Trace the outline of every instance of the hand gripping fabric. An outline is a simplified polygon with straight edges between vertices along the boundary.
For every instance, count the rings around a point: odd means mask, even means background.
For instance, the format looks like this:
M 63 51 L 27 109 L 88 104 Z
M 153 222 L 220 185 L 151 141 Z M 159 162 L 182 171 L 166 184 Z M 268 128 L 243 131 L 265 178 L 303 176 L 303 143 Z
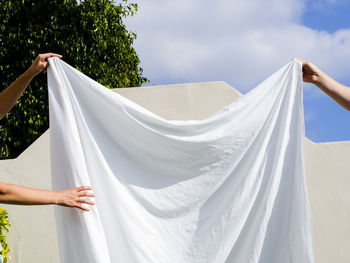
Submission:
M 63 207 L 56 207 L 56 218 L 61 258 L 62 262 L 127 263 L 223 263 L 313 263 L 311 217 L 305 182 L 304 161 L 304 123 L 302 99 L 302 65 L 294 59 L 248 93 L 203 120 L 166 120 L 97 83 L 58 58 L 49 58 L 48 78 L 50 121 L 51 160 L 53 188 L 59 190 L 88 184 L 94 188 L 96 205 L 89 212 Z

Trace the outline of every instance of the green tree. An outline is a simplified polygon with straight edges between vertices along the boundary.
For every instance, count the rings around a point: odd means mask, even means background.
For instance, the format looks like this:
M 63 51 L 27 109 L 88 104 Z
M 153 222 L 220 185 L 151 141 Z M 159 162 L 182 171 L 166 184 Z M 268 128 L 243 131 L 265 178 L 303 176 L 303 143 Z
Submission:
M 0 69 L 1 91 L 8 86 L 29 67 L 39 53 L 53 52 L 63 55 L 63 60 L 108 88 L 118 88 L 136 86 L 140 86 L 148 80 L 142 76 L 142 70 L 139 65 L 140 61 L 132 45 L 136 37 L 134 33 L 128 31 L 123 23 L 123 18 L 134 14 L 137 10 L 137 5 L 124 0 L 118 3 L 111 0 L 87 0 L 79 2 L 75 0 L 0 0 Z M 47 85 L 46 74 L 39 74 L 34 79 L 14 107 L 0 123 L 0 158 L 13 158 L 17 156 L 45 131 L 49 127 Z
M 8 228 L 11 226 L 8 219 L 8 214 L 6 210 L 2 208 L 0 208 L 0 245 L 1 243 L 0 251 L 1 249 L 0 253 L 2 256 L 4 260 L 4 263 L 8 262 L 8 258 L 9 258 L 8 254 L 10 250 L 6 242 L 6 237 L 4 234 L 4 232 L 8 232 Z

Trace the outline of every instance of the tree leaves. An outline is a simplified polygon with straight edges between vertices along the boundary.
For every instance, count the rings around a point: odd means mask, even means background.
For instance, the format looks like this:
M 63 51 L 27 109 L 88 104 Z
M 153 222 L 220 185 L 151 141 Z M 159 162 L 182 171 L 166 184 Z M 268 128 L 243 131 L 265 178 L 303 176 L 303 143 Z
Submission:
M 87 0 L 79 2 L 75 0 L 47 0 L 17 1 L 1 0 L 0 5 L 0 18 L 3 22 L 0 26 L 0 77 L 2 85 L 1 91 L 8 86 L 29 67 L 37 55 L 41 53 L 52 52 L 63 55 L 63 59 L 68 63 L 93 79 L 110 88 L 116 88 L 140 86 L 148 80 L 142 76 L 142 70 L 139 66 L 140 61 L 132 45 L 136 37 L 134 33 L 128 31 L 122 21 L 124 17 L 135 14 L 138 5 L 128 3 L 124 0 L 119 4 L 114 4 L 114 0 Z M 14 107 L 0 123 L 0 158 L 13 158 L 17 156 L 47 129 L 49 124 L 46 74 L 42 73 L 36 76 Z
M 0 252 L 2 254 L 4 261 L 4 263 L 8 262 L 9 256 L 8 254 L 10 250 L 8 246 L 6 241 L 6 237 L 4 234 L 10 230 L 7 229 L 11 226 L 9 222 L 8 215 L 7 211 L 5 209 L 1 208 L 0 209 L 0 241 L 2 249 Z

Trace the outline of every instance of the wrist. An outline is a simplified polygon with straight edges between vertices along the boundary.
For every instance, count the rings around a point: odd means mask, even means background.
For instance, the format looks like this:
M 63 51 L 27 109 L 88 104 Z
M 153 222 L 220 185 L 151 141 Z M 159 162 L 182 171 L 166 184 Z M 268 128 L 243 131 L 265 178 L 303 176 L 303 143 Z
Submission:
M 36 73 L 30 68 L 26 70 L 22 75 L 30 79 L 32 79 L 39 73 Z
M 53 191 L 52 204 L 59 205 L 61 204 L 60 192 L 58 191 Z
M 327 80 L 328 76 L 323 72 L 322 71 L 318 71 L 315 75 L 315 79 L 313 83 L 314 84 L 317 86 L 324 85 Z

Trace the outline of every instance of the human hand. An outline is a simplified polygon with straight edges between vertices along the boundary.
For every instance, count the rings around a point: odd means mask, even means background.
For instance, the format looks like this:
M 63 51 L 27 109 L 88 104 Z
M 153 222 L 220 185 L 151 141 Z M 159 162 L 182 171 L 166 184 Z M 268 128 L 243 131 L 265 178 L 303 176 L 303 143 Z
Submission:
M 28 71 L 33 77 L 43 71 L 43 69 L 45 73 L 48 65 L 48 63 L 47 58 L 52 57 L 56 57 L 61 58 L 62 56 L 58 54 L 50 53 L 47 53 L 43 54 L 39 54 L 33 62 L 32 64 L 27 71 Z
M 54 202 L 58 205 L 69 207 L 75 207 L 81 209 L 85 211 L 89 211 L 89 209 L 88 208 L 83 206 L 82 204 L 85 204 L 94 205 L 95 203 L 85 198 L 88 197 L 95 197 L 95 195 L 89 192 L 86 191 L 91 190 L 92 190 L 92 188 L 88 186 L 81 186 L 79 187 L 65 190 L 61 191 L 56 191 L 56 202 Z
M 306 62 L 299 58 L 294 58 L 298 61 L 302 63 L 303 79 L 304 82 L 306 82 L 315 84 L 320 78 L 322 73 L 320 69 L 313 64 L 309 62 Z

